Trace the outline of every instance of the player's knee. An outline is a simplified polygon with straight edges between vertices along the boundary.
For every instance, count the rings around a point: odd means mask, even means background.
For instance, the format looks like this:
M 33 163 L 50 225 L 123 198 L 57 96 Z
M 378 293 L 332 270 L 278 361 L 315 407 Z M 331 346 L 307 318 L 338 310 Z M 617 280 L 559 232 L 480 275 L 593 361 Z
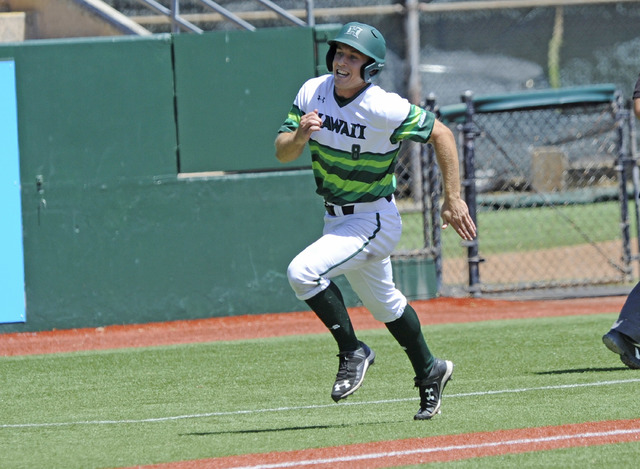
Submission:
M 301 283 L 303 275 L 302 269 L 298 262 L 297 263 L 295 258 L 289 265 L 287 269 L 287 277 L 289 282 L 292 286 L 296 284 Z
M 314 296 L 328 286 L 329 280 L 321 277 L 309 267 L 308 263 L 303 261 L 302 259 L 296 258 L 289 265 L 287 271 L 287 277 L 290 285 L 299 300 L 306 300 Z
M 297 294 L 301 294 L 314 285 L 311 272 L 305 264 L 296 259 L 294 259 L 289 265 L 287 271 L 287 277 L 290 285 Z

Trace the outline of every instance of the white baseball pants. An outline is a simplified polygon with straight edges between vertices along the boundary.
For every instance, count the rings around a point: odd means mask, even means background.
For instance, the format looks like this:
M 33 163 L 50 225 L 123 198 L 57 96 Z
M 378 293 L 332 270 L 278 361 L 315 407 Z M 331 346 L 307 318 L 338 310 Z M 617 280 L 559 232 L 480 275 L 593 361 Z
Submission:
M 298 299 L 305 301 L 313 297 L 328 287 L 331 278 L 341 275 L 345 276 L 365 307 L 369 310 L 375 319 L 385 323 L 393 321 L 401 316 L 407 303 L 405 296 L 396 288 L 393 279 L 390 255 L 400 239 L 402 228 L 402 221 L 394 200 L 390 202 L 383 198 L 374 202 L 354 204 L 354 214 L 342 215 L 340 208 L 336 207 L 336 217 L 325 213 L 323 236 L 303 250 L 289 265 L 287 273 L 289 281 Z

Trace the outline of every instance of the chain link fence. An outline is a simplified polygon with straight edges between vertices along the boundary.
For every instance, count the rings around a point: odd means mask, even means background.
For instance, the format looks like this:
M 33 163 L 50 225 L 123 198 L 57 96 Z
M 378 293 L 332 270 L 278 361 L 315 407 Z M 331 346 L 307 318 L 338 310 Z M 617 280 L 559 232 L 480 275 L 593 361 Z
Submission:
M 587 286 L 622 284 L 632 281 L 634 255 L 632 237 L 637 243 L 637 205 L 638 179 L 636 162 L 629 153 L 631 139 L 635 129 L 630 113 L 611 85 L 501 96 L 500 101 L 469 97 L 464 107 L 450 106 L 441 109 L 443 120 L 452 124 L 461 141 L 467 201 L 478 223 L 479 231 L 477 242 L 464 245 L 448 233 L 442 235 L 442 282 L 449 288 L 462 288 L 472 294 L 548 289 L 574 289 Z M 611 99 L 594 104 L 595 94 L 611 91 Z M 427 190 L 436 197 L 440 188 L 436 186 Z

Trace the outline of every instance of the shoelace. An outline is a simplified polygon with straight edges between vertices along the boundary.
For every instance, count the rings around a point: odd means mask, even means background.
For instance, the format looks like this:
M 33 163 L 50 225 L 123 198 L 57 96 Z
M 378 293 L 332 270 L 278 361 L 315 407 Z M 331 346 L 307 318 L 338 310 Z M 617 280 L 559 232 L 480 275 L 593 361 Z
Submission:
M 339 364 L 339 369 L 337 374 L 337 378 L 346 378 L 350 371 L 350 363 L 354 363 L 350 359 L 351 352 L 344 352 L 346 353 L 341 353 L 337 355 L 340 359 Z

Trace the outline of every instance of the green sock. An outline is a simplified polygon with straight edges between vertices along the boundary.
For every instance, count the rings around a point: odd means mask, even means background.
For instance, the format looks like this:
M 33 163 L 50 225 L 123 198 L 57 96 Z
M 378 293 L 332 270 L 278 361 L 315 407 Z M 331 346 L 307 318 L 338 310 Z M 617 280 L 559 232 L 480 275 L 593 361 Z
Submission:
M 388 329 L 407 354 L 416 374 L 416 378 L 421 379 L 427 378 L 434 362 L 434 358 L 427 345 L 421 330 L 419 319 L 414 309 L 408 303 L 402 316 L 394 321 L 385 324 Z
M 331 281 L 329 287 L 310 299 L 306 300 L 306 302 L 330 331 L 337 343 L 340 352 L 354 351 L 360 346 L 356 336 L 341 293 L 338 287 Z

